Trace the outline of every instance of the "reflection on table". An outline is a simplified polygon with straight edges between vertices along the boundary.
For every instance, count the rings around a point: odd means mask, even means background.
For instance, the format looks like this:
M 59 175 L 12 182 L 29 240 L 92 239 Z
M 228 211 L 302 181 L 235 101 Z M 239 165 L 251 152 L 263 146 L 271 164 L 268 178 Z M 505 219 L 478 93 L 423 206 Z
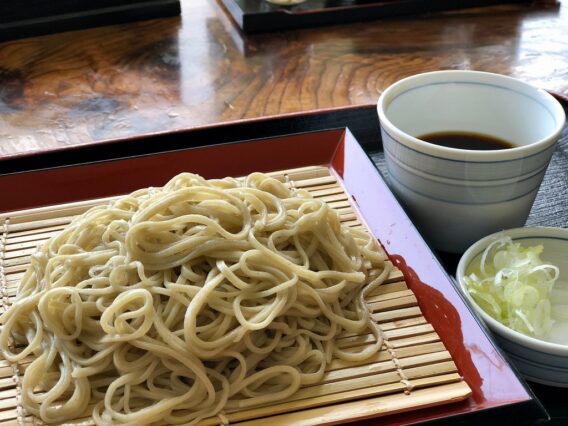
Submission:
M 512 75 L 543 88 L 568 95 L 568 6 L 564 4 L 547 6 L 523 3 L 312 29 L 244 36 L 220 4 L 212 0 L 184 0 L 182 17 L 160 19 L 0 43 L 0 157 L 60 148 L 116 138 L 258 117 L 310 111 L 318 109 L 373 104 L 384 89 L 396 80 L 419 72 L 442 69 L 476 69 Z

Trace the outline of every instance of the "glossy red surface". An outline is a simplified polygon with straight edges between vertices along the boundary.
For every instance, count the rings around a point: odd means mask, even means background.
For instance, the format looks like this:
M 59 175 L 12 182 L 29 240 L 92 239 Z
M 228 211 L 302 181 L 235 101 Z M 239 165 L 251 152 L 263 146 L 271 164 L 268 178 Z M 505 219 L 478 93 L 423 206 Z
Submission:
M 359 210 L 371 230 L 383 244 L 393 261 L 403 272 L 407 282 L 416 295 L 425 316 L 437 331 L 473 392 L 472 397 L 462 402 L 381 418 L 380 424 L 404 424 L 531 400 L 523 385 L 495 348 L 451 283 L 449 278 L 394 197 L 371 161 L 348 130 L 336 130 L 255 141 L 213 146 L 70 167 L 0 176 L 0 212 L 37 206 L 124 193 L 143 186 L 159 185 L 181 171 L 197 172 L 208 178 L 241 175 L 254 171 L 267 171 L 314 165 L 329 164 L 342 179 L 347 190 L 355 199 Z M 377 423 L 368 419 L 367 424 Z
M 184 171 L 191 171 L 207 178 L 244 175 L 252 171 L 269 171 L 313 165 L 329 164 L 345 131 L 342 130 L 327 131 L 324 138 L 313 137 L 310 133 L 289 137 L 273 138 L 269 145 L 262 140 L 236 144 L 225 144 L 170 152 L 85 165 L 71 166 L 54 169 L 0 176 L 0 212 L 16 210 L 127 193 L 141 187 L 162 185 L 175 175 Z M 319 141 L 314 145 L 313 140 Z
M 444 270 L 401 207 L 364 151 L 348 132 L 344 144 L 342 179 L 347 190 L 355 198 L 359 209 L 369 227 L 385 248 L 394 264 L 401 269 L 410 288 L 414 291 L 424 315 L 441 337 L 444 343 L 473 392 L 472 397 L 464 402 L 436 409 L 436 413 L 429 413 L 426 418 L 440 413 L 455 414 L 522 401 L 530 398 L 526 390 L 509 366 L 495 348 L 454 287 Z M 411 414 L 397 416 L 397 421 L 405 423 L 414 419 Z

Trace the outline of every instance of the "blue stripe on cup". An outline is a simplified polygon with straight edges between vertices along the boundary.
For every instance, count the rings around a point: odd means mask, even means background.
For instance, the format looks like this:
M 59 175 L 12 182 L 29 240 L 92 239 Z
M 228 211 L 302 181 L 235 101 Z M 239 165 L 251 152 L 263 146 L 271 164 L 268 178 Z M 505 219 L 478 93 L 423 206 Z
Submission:
M 543 150 L 521 158 L 495 161 L 485 161 L 463 160 L 451 159 L 430 154 L 419 151 L 400 142 L 381 126 L 381 131 L 391 139 L 387 142 L 391 142 L 403 148 L 401 150 L 407 150 L 427 158 L 446 161 L 458 165 L 466 164 L 479 165 L 490 165 L 493 169 L 502 165 L 514 162 L 525 162 L 529 159 L 534 158 L 540 155 L 545 157 L 541 164 L 540 164 L 532 170 L 525 172 L 529 173 L 548 164 L 549 158 L 552 154 L 555 148 L 555 144 L 545 147 Z M 518 175 L 518 171 L 510 175 L 502 176 L 495 180 L 513 179 Z M 473 176 L 468 176 L 467 179 L 473 181 L 488 181 L 492 180 L 484 177 L 476 178 Z M 452 176 L 428 172 L 434 176 L 444 178 L 452 178 Z M 383 149 L 386 150 L 385 138 L 383 138 Z

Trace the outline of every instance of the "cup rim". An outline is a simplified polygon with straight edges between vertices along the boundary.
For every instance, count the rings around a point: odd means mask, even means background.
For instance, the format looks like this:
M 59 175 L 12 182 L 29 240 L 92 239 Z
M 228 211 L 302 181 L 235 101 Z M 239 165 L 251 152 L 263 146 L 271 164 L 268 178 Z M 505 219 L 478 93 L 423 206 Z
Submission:
M 525 347 L 538 351 L 554 355 L 568 356 L 568 345 L 564 344 L 549 342 L 516 331 L 499 322 L 488 314 L 480 307 L 467 290 L 463 279 L 465 272 L 471 262 L 497 235 L 502 234 L 510 236 L 514 241 L 516 238 L 529 237 L 537 238 L 542 237 L 556 237 L 561 236 L 568 239 L 568 229 L 564 228 L 537 226 L 513 228 L 491 234 L 479 240 L 472 245 L 464 252 L 459 261 L 456 271 L 456 280 L 460 291 L 467 300 L 472 308 L 480 315 L 485 323 L 493 330 L 505 338 Z
M 466 70 L 443 70 L 417 74 L 400 80 L 389 86 L 380 96 L 377 103 L 377 108 L 380 124 L 388 134 L 392 136 L 400 143 L 408 147 L 446 159 L 462 160 L 486 162 L 521 158 L 535 154 L 551 146 L 558 140 L 566 122 L 566 115 L 562 106 L 550 93 L 522 81 L 505 75 L 480 71 Z M 451 83 L 459 78 L 467 78 L 471 81 L 486 82 L 491 80 L 492 84 L 504 87 L 512 84 L 522 90 L 533 93 L 534 97 L 539 97 L 549 106 L 556 119 L 556 128 L 547 136 L 530 144 L 506 149 L 486 151 L 453 148 L 432 144 L 412 136 L 395 126 L 386 115 L 386 109 L 399 90 L 405 87 L 410 87 L 430 81 Z

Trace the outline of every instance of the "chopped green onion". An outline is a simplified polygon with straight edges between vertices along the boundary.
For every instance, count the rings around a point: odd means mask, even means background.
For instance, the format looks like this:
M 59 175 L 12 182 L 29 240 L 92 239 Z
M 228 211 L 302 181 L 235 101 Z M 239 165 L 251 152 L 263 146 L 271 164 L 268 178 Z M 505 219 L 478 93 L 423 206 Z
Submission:
M 552 308 L 550 300 L 554 284 L 559 275 L 558 267 L 543 262 L 540 257 L 543 251 L 543 246 L 525 247 L 506 236 L 501 236 L 494 241 L 490 243 L 477 261 L 469 267 L 464 281 L 470 294 L 480 307 L 489 315 L 508 327 L 525 334 L 537 337 L 542 337 L 550 332 L 553 322 L 551 315 L 551 310 L 556 314 L 557 310 Z

